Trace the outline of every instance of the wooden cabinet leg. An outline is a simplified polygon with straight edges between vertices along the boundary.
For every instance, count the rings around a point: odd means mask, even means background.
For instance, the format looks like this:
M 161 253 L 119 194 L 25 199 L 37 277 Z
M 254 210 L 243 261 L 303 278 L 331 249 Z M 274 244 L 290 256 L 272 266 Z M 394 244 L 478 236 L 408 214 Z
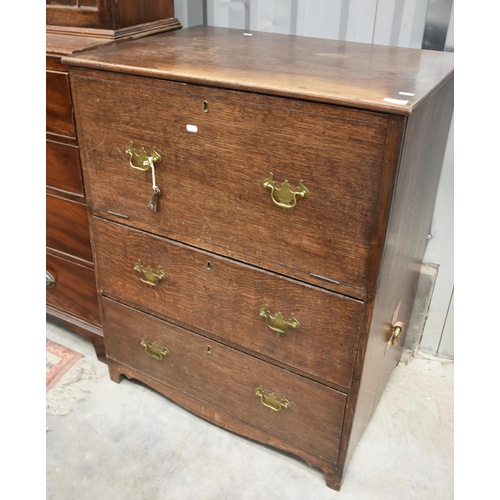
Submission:
M 117 383 L 121 383 L 120 382 L 123 376 L 117 364 L 111 360 L 108 360 L 108 366 L 110 378 L 113 382 Z

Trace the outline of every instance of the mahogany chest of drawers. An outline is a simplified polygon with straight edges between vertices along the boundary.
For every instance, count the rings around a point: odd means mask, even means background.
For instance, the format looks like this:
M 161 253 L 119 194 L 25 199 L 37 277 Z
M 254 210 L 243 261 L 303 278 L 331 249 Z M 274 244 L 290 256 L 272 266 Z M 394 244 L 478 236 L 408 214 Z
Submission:
M 91 212 L 91 234 L 103 322 L 106 354 L 112 379 L 118 382 L 121 376 L 139 379 L 191 411 L 220 426 L 297 455 L 324 472 L 328 486 L 339 489 L 348 462 L 400 357 L 426 243 L 453 106 L 453 56 L 449 54 L 207 27 L 196 27 L 93 50 L 65 58 L 70 70 L 85 184 Z
M 130 2 L 107 0 L 87 0 L 83 3 L 74 1 L 47 0 L 46 5 L 46 245 L 46 312 L 64 321 L 67 326 L 91 340 L 100 359 L 105 360 L 104 346 L 88 221 L 88 211 L 85 188 L 81 172 L 79 138 L 75 122 L 68 67 L 61 62 L 62 57 L 110 43 L 114 40 L 145 36 L 149 34 L 181 28 L 180 22 L 173 16 L 173 0 L 149 0 L 138 5 Z
M 76 50 L 80 50 L 100 44 L 100 40 L 82 37 L 54 35 L 48 33 L 46 40 L 46 128 L 47 135 L 46 154 L 46 307 L 49 314 L 64 320 L 66 324 L 91 340 L 100 358 L 104 358 L 104 347 L 97 291 L 95 284 L 94 267 L 88 221 L 88 213 L 81 169 L 79 144 L 74 117 L 68 70 L 67 66 L 61 63 L 61 58 Z

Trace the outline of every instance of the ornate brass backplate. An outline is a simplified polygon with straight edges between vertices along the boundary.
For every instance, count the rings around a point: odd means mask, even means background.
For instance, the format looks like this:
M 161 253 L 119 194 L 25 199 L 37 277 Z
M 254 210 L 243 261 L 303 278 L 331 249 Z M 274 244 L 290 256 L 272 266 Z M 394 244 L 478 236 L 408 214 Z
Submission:
M 161 162 L 161 157 L 153 145 L 152 149 L 152 153 L 150 157 L 142 146 L 138 154 L 136 151 L 132 140 L 130 142 L 125 151 L 129 156 L 129 165 L 134 169 L 139 170 L 143 172 L 147 172 L 150 168 L 152 164 Z
M 276 412 L 281 410 L 282 408 L 286 409 L 290 407 L 291 405 L 290 401 L 284 396 L 278 401 L 274 393 L 267 395 L 265 393 L 262 385 L 254 390 L 254 391 L 257 396 L 259 396 L 262 404 L 271 410 Z
M 157 286 L 158 282 L 163 280 L 166 276 L 160 266 L 156 272 L 148 265 L 147 267 L 143 267 L 141 260 L 138 260 L 134 266 L 134 270 L 138 272 L 140 280 L 145 283 L 151 286 Z
M 271 190 L 271 199 L 276 205 L 284 209 L 294 208 L 299 198 L 307 198 L 310 194 L 308 189 L 303 184 L 303 180 L 299 180 L 299 185 L 296 191 L 292 191 L 288 180 L 284 181 L 279 188 L 276 185 L 273 176 L 272 171 L 268 177 L 262 183 L 263 187 Z
M 146 354 L 152 357 L 157 361 L 161 361 L 163 357 L 169 355 L 170 353 L 169 349 L 165 346 L 159 347 L 156 342 L 150 343 L 147 339 L 147 337 L 143 337 L 140 343 L 145 349 Z
M 276 333 L 277 336 L 279 337 L 284 333 L 290 329 L 295 329 L 300 327 L 300 322 L 295 318 L 293 312 L 289 317 L 288 321 L 285 321 L 283 315 L 279 312 L 272 316 L 269 309 L 268 305 L 266 303 L 259 311 L 259 315 L 265 318 L 267 326 Z

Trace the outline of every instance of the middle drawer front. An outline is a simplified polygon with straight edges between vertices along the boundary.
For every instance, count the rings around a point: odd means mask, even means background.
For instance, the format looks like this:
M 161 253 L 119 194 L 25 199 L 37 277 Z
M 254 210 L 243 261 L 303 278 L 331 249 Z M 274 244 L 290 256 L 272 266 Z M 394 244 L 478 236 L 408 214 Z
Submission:
M 266 363 L 215 342 L 108 299 L 103 299 L 106 351 L 108 357 L 211 406 L 217 412 L 230 415 L 297 447 L 334 463 L 337 461 L 346 401 L 345 394 Z
M 289 366 L 319 379 L 347 388 L 351 385 L 364 303 L 356 300 L 261 270 L 132 228 L 94 217 L 93 228 L 99 285 L 103 293 L 129 304 L 161 315 L 174 322 L 195 330 L 205 332 Z
M 87 208 L 85 204 L 46 194 L 46 243 L 47 247 L 88 262 L 93 262 L 90 238 Z

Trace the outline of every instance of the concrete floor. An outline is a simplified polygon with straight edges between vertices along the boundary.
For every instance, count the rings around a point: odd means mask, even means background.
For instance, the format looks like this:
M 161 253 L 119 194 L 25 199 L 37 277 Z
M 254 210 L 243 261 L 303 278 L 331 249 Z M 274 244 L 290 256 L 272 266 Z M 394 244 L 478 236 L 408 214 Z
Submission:
M 454 365 L 451 361 L 423 356 L 409 357 L 396 368 L 374 416 L 364 435 L 348 468 L 341 493 L 326 487 L 322 473 L 306 464 L 302 460 L 233 434 L 206 422 L 138 382 L 125 380 L 118 384 L 111 382 L 107 375 L 107 366 L 97 360 L 91 343 L 56 320 L 48 318 L 46 336 L 89 357 L 105 375 L 96 381 L 87 380 L 80 383 L 90 391 L 87 399 L 73 405 L 73 411 L 67 416 L 47 416 L 46 449 L 46 498 L 52 500 L 188 500 L 258 500 L 262 499 L 285 500 L 383 500 L 433 500 L 454 498 L 453 483 L 453 404 Z

